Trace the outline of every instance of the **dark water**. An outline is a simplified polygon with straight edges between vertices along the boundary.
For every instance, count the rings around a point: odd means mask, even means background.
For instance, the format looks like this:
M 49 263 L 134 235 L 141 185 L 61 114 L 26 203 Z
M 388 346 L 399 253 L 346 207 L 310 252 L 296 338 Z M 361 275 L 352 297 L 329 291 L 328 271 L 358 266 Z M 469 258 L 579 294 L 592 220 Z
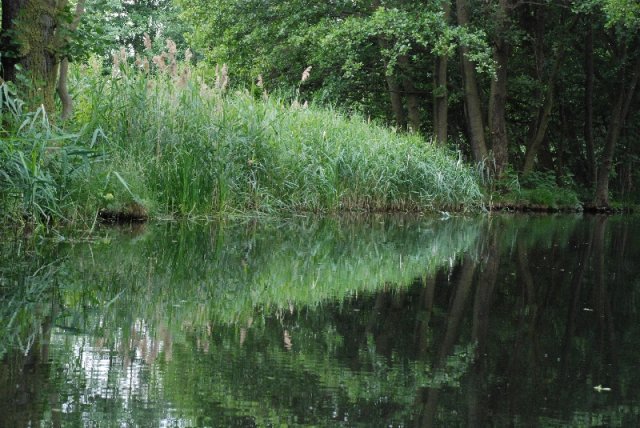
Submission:
M 639 217 L 525 216 L 496 216 L 477 218 L 426 219 L 375 216 L 364 219 L 301 219 L 284 222 L 254 221 L 208 225 L 164 224 L 101 231 L 99 240 L 15 240 L 8 231 L 0 242 L 0 426 L 138 426 L 142 427 L 243 426 L 638 426 L 640 422 L 640 274 Z

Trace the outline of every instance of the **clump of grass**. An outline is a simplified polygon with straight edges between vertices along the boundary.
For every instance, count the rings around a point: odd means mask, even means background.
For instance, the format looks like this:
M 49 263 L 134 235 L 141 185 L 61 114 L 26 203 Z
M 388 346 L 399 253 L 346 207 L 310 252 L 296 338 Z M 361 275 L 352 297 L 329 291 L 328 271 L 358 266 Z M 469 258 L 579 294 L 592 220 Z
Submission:
M 26 222 L 48 223 L 53 220 L 63 218 L 71 212 L 76 194 L 76 182 L 83 179 L 88 173 L 89 165 L 98 153 L 83 141 L 84 136 L 78 133 L 68 133 L 50 123 L 49 118 L 43 107 L 31 113 L 25 109 L 25 103 L 19 99 L 11 86 L 7 83 L 0 85 L 0 182 L 0 211 L 4 219 L 13 222 Z
M 98 63 L 89 64 L 76 71 L 77 122 L 90 129 L 101 127 L 108 137 L 109 163 L 98 166 L 94 180 L 104 183 L 110 173 L 117 172 L 126 185 L 109 191 L 115 204 L 122 198 L 133 198 L 152 204 L 153 214 L 187 216 L 253 211 L 268 212 L 278 211 L 401 210 L 457 210 L 469 208 L 480 204 L 481 194 L 473 172 L 452 154 L 426 142 L 417 136 L 401 135 L 356 116 L 348 117 L 331 109 L 309 106 L 297 99 L 292 102 L 265 94 L 255 97 L 248 91 L 228 91 L 229 75 L 226 66 L 219 68 L 215 76 L 207 76 L 194 70 L 187 61 L 177 61 L 180 54 L 169 44 L 168 51 L 151 59 L 139 56 L 135 63 L 123 53 L 117 55 L 112 76 L 104 76 Z

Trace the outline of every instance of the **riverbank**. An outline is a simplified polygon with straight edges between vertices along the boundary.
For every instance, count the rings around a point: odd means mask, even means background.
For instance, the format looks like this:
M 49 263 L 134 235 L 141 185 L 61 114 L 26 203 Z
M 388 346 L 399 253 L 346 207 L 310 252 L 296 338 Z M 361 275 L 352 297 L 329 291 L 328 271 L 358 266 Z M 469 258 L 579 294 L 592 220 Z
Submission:
M 483 197 L 475 171 L 450 150 L 427 143 L 419 136 L 393 131 L 356 114 L 348 116 L 328 108 L 319 108 L 297 98 L 291 101 L 250 90 L 230 92 L 222 83 L 210 86 L 187 67 L 165 74 L 151 74 L 123 65 L 109 78 L 104 77 L 100 68 L 85 67 L 74 76 L 76 109 L 72 121 L 56 124 L 40 109 L 31 113 L 6 84 L 2 88 L 3 145 L 0 150 L 3 178 L 0 182 L 0 204 L 5 217 L 13 221 L 90 224 L 101 218 L 113 220 L 210 217 L 249 213 L 276 213 L 362 211 L 470 211 L 480 209 Z M 215 80 L 225 82 L 223 72 Z
M 558 186 L 554 176 L 535 172 L 524 178 L 509 173 L 499 181 L 485 180 L 477 169 L 465 163 L 459 153 L 426 142 L 421 136 L 399 132 L 372 122 L 361 116 L 310 105 L 306 100 L 274 97 L 259 87 L 238 91 L 228 91 L 226 70 L 221 69 L 211 85 L 188 66 L 177 64 L 174 70 L 153 74 L 122 62 L 109 78 L 98 63 L 80 67 L 72 75 L 76 109 L 72 120 L 62 123 L 52 120 L 42 108 L 32 112 L 7 84 L 0 86 L 1 135 L 0 158 L 0 207 L 4 223 L 69 224 L 87 228 L 99 221 L 112 222 L 146 221 L 151 219 L 206 218 L 235 215 L 358 212 L 469 212 L 487 210 L 546 211 L 580 211 L 584 209 L 574 189 Z

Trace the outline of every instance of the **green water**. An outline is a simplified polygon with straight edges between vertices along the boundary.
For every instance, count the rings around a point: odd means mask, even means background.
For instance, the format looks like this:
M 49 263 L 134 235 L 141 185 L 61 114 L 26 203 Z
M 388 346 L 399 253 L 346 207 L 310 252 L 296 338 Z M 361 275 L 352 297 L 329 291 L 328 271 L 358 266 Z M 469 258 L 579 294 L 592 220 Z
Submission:
M 91 241 L 64 237 L 24 240 L 6 230 L 0 241 L 0 427 L 67 426 L 131 427 L 289 426 L 637 426 L 640 422 L 640 317 L 637 310 L 640 286 L 639 217 L 539 216 L 504 216 L 438 219 L 382 216 L 362 218 L 297 219 L 279 222 L 260 220 L 203 225 L 170 223 L 102 230 Z

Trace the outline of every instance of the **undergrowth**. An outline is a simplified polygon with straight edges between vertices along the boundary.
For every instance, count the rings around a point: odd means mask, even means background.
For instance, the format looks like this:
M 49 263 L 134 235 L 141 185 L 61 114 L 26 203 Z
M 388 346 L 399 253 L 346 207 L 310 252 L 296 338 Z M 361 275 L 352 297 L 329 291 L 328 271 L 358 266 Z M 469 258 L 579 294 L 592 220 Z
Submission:
M 27 111 L 24 103 L 17 97 L 10 84 L 1 84 L 0 92 L 0 221 L 14 223 L 48 223 L 54 220 L 64 219 L 74 213 L 78 194 L 77 183 L 90 175 L 91 164 L 99 157 L 99 152 L 92 148 L 96 140 L 91 136 L 66 132 L 52 125 L 46 113 L 42 107 L 33 112 Z
M 401 135 L 357 116 L 347 117 L 331 109 L 309 106 L 299 100 L 289 101 L 263 93 L 255 97 L 250 90 L 229 91 L 226 66 L 210 78 L 196 73 L 186 62 L 178 62 L 169 45 L 169 52 L 149 62 L 140 56 L 134 65 L 125 55 L 118 57 L 112 77 L 105 79 L 100 64 L 89 65 L 76 72 L 77 120 L 90 128 L 101 127 L 108 137 L 109 162 L 104 164 L 100 174 L 111 187 L 101 193 L 113 195 L 112 204 L 118 204 L 121 197 L 134 198 L 161 215 L 195 216 L 239 212 L 380 210 L 461 210 L 480 205 L 481 193 L 471 169 L 448 152 L 427 143 L 418 136 Z M 86 194 L 96 194 L 96 189 L 88 189 Z M 112 179 L 116 171 L 121 180 Z
M 189 63 L 189 52 L 180 62 L 174 45 L 169 41 L 167 53 L 152 58 L 138 55 L 135 62 L 123 51 L 115 55 L 112 73 L 106 74 L 102 63 L 95 59 L 72 70 L 70 83 L 75 101 L 75 115 L 71 121 L 55 126 L 42 109 L 29 113 L 7 84 L 2 86 L 2 104 L 0 160 L 0 204 L 7 217 L 19 217 L 32 222 L 56 220 L 91 223 L 104 213 L 129 213 L 133 217 L 193 217 L 255 212 L 405 211 L 466 210 L 481 205 L 482 195 L 474 172 L 453 153 L 429 143 L 415 135 L 400 134 L 356 116 L 348 117 L 338 111 L 272 96 L 263 87 L 230 91 L 226 66 L 211 77 L 196 71 Z
M 522 206 L 532 208 L 581 210 L 581 204 L 572 182 L 564 183 L 560 186 L 554 173 L 547 171 L 535 171 L 523 176 L 519 176 L 514 172 L 510 170 L 504 173 L 502 178 L 494 183 L 491 195 L 492 203 L 503 205 L 518 207 Z

